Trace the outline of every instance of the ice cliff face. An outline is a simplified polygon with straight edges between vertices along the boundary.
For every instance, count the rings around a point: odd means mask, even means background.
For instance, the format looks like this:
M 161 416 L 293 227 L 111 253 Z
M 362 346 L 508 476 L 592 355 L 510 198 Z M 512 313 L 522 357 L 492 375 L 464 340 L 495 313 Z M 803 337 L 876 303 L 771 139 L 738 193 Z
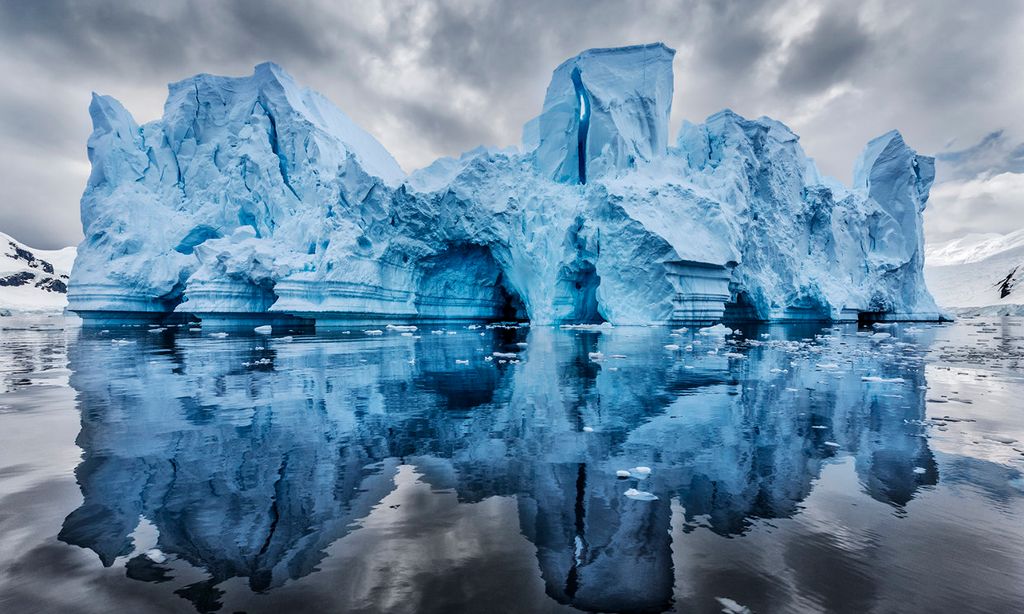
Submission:
M 933 176 L 932 159 L 915 154 L 895 131 L 871 142 L 860 160 L 853 189 L 820 176 L 789 128 L 771 119 L 748 120 L 724 110 L 700 125 L 685 124 L 674 147 L 669 146 L 668 123 L 672 94 L 672 49 L 659 44 L 586 51 L 556 68 L 540 115 L 524 128 L 524 151 L 477 149 L 406 176 L 382 146 L 321 96 L 300 87 L 277 65 L 261 64 L 249 78 L 199 76 L 171 85 L 163 119 L 139 127 L 116 100 L 96 95 L 90 108 L 95 128 L 88 145 L 93 171 L 81 202 L 85 238 L 71 279 L 70 307 L 90 320 L 185 313 L 210 321 L 270 321 L 300 318 L 323 325 L 382 321 L 529 319 L 534 322 L 709 323 L 723 319 L 854 319 L 860 314 L 879 319 L 933 319 L 939 316 L 921 278 L 921 214 Z

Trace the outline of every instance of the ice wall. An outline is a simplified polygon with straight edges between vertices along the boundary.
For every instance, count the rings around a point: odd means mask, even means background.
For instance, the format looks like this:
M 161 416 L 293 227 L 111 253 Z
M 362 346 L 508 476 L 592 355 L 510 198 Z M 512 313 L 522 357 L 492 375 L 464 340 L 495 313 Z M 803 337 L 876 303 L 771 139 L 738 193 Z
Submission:
M 589 322 L 710 324 L 723 319 L 933 319 L 939 316 L 921 278 L 921 216 L 933 175 L 931 158 L 916 155 L 895 132 L 872 141 L 861 160 L 852 189 L 820 175 L 787 126 L 767 118 L 749 120 L 724 110 L 700 125 L 685 124 L 674 146 L 667 146 L 674 50 L 656 44 L 584 52 L 556 68 L 540 115 L 524 128 L 525 151 L 478 148 L 406 176 L 383 147 L 321 96 L 300 86 L 277 65 L 261 64 L 250 77 L 235 78 L 200 75 L 171 85 L 163 118 L 140 127 L 114 99 L 96 95 L 90 108 L 95 127 L 88 146 L 93 170 L 82 199 L 83 241 L 70 283 L 69 307 L 92 321 L 184 313 L 215 323 L 286 322 L 298 318 L 322 326 L 394 321 L 529 319 L 535 323 Z

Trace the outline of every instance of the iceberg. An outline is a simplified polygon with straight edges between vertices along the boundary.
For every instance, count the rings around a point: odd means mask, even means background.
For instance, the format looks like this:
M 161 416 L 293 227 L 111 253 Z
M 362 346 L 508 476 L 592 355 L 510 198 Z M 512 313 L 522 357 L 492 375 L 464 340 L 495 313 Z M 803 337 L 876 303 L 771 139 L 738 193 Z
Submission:
M 260 64 L 248 78 L 199 75 L 171 85 L 162 119 L 140 126 L 113 97 L 94 95 L 90 108 L 94 128 L 88 148 L 92 171 L 81 202 L 84 235 L 70 280 L 69 307 L 90 323 L 129 319 L 198 318 L 205 324 L 352 326 L 529 320 L 532 324 L 597 325 L 683 324 L 709 326 L 725 320 L 936 320 L 942 316 L 923 283 L 922 214 L 934 176 L 934 159 L 919 155 L 894 131 L 870 142 L 858 162 L 852 187 L 821 175 L 786 125 L 768 118 L 746 119 L 726 109 L 698 125 L 685 122 L 674 144 L 669 137 L 674 51 L 659 43 L 584 52 L 555 68 L 540 114 L 524 127 L 522 148 L 477 148 L 406 175 L 384 147 L 325 98 L 301 86 L 274 63 Z

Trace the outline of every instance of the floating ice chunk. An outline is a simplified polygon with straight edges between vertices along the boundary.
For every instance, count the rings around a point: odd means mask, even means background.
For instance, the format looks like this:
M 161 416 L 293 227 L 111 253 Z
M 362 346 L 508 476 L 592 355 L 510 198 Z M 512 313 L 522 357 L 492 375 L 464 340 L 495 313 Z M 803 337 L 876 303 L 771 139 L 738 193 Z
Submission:
M 210 336 L 216 338 L 224 338 L 228 337 L 228 333 L 224 332 L 215 332 L 210 334 Z
M 878 376 L 862 376 L 861 379 L 863 382 L 874 383 L 902 383 L 905 381 L 903 377 L 886 378 Z
M 272 330 L 272 325 L 263 325 L 254 328 L 254 332 L 261 334 L 271 334 Z
M 396 325 L 390 324 L 385 327 L 389 330 L 404 332 L 414 332 L 419 328 L 414 325 Z
M 916 474 L 923 474 L 927 472 L 926 468 L 922 467 L 914 467 L 913 469 L 913 473 Z
M 825 440 L 824 445 L 831 448 L 839 448 L 841 447 L 839 443 L 831 441 L 826 441 Z
M 649 475 L 652 471 L 650 467 L 644 466 L 638 466 L 632 469 L 632 473 L 635 475 L 641 475 L 645 476 Z
M 716 325 L 699 329 L 698 334 L 705 336 L 725 336 L 733 334 L 733 330 L 721 324 L 716 324 Z
M 630 477 L 631 477 L 631 473 L 627 470 L 617 470 L 616 473 L 616 477 L 622 479 L 626 479 Z
M 148 332 L 153 333 L 159 333 L 164 331 L 168 329 L 164 328 L 153 328 L 148 331 Z
M 682 327 L 677 329 L 672 329 L 671 333 L 684 333 L 688 332 L 689 329 L 686 327 Z
M 590 433 L 594 432 L 594 429 L 592 427 L 588 426 L 584 426 L 583 428 L 582 426 L 582 431 L 586 433 Z
M 671 351 L 676 351 L 680 349 L 680 346 L 676 344 L 666 344 L 665 346 L 664 344 L 664 349 Z
M 402 332 L 401 331 L 400 336 L 405 337 L 412 337 L 414 336 L 412 332 Z
M 492 356 L 498 358 L 516 358 L 518 354 L 507 352 L 496 352 L 498 351 L 492 353 Z
M 376 336 L 383 335 L 383 331 L 378 329 L 372 329 L 368 330 L 365 330 L 364 333 L 369 336 Z
M 878 332 L 870 335 L 871 340 L 876 341 L 883 341 L 891 338 L 893 336 L 889 333 L 883 332 Z
M 280 337 L 278 340 L 282 342 L 289 342 L 293 341 L 293 337 L 291 336 L 283 336 L 285 337 Z
M 730 614 L 752 614 L 752 611 L 747 607 L 740 604 L 732 599 L 724 597 L 716 597 L 716 599 L 722 607 L 721 613 Z
M 145 551 L 145 556 L 155 563 L 160 564 L 164 563 L 167 559 L 166 555 L 160 550 L 155 548 Z
M 812 425 L 811 428 L 817 430 L 823 430 L 828 428 L 827 426 L 823 425 Z
M 657 496 L 651 493 L 638 490 L 634 488 L 630 488 L 623 493 L 628 498 L 640 501 L 649 501 L 658 500 Z
M 603 360 L 605 356 L 602 352 L 588 352 L 588 356 L 591 361 L 599 361 Z
M 470 361 L 467 359 L 456 359 L 455 362 L 456 365 L 468 365 Z
M 820 363 L 815 366 L 820 369 L 833 370 L 840 368 L 838 364 L 834 363 Z
M 521 348 L 525 348 L 528 347 L 528 343 L 524 342 L 520 342 L 516 343 L 516 345 Z

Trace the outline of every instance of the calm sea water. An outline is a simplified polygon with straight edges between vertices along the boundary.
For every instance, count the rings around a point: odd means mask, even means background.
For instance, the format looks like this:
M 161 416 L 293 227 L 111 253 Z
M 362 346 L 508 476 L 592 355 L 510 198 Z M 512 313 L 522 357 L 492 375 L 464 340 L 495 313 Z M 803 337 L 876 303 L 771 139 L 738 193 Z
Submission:
M 61 319 L 7 320 L 0 325 L 0 612 L 282 612 L 287 611 L 438 612 L 659 611 L 708 612 L 1023 612 L 1024 592 L 1024 321 L 1011 319 L 964 320 L 945 326 L 900 325 L 881 338 L 854 327 L 777 326 L 745 329 L 742 337 L 723 339 L 652 327 L 598 331 L 539 328 L 363 333 L 280 336 L 146 328 L 95 330 L 66 327 Z

